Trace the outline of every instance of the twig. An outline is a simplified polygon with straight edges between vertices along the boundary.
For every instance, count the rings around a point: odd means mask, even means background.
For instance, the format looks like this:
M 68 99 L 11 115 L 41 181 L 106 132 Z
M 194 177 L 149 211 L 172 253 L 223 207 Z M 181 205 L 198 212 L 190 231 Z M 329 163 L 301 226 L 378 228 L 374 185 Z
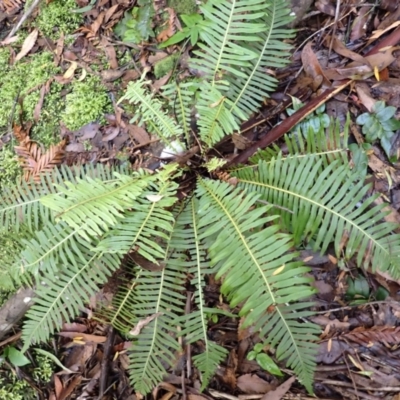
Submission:
M 104 346 L 103 356 L 101 364 L 101 370 L 99 390 L 99 394 L 98 399 L 101 400 L 105 393 L 107 381 L 109 365 L 109 358 L 114 341 L 115 334 L 114 329 L 110 326 L 107 333 L 107 338 L 106 342 Z
M 8 38 L 12 37 L 20 28 L 23 24 L 29 17 L 33 12 L 35 9 L 39 4 L 41 0 L 34 0 L 34 1 L 29 8 L 25 12 L 17 24 L 12 29 L 7 37 Z

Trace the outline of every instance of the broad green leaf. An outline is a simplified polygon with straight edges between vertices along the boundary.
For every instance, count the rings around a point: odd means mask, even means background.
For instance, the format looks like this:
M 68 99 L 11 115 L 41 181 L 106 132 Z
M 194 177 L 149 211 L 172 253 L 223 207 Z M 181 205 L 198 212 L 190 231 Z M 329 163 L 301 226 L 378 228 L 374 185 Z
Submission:
M 257 354 L 256 359 L 257 363 L 265 370 L 276 376 L 282 376 L 284 375 L 276 364 L 271 357 L 270 357 L 265 353 L 261 353 Z

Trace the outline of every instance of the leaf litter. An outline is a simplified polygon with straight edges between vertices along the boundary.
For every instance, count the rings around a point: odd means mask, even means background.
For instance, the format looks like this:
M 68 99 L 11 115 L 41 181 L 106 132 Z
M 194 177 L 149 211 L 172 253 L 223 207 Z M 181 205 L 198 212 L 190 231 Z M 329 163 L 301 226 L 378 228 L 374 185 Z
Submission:
M 397 19 L 400 7 L 392 8 L 392 2 L 382 1 L 371 18 L 367 7 L 341 0 L 338 11 L 333 1 L 318 0 L 298 25 L 299 31 L 293 44 L 295 50 L 291 65 L 274 72 L 280 84 L 272 99 L 266 100 L 259 113 L 243 124 L 241 135 L 220 144 L 218 150 L 229 158 L 239 150 L 249 152 L 283 116 L 285 108 L 276 110 L 279 104 L 290 104 L 290 96 L 299 97 L 305 105 L 320 93 L 328 114 L 344 120 L 348 111 L 353 121 L 379 101 L 385 101 L 386 105 L 400 109 L 399 58 L 397 44 L 400 38 Z M 321 255 L 308 252 L 301 256 L 311 267 L 319 292 L 314 298 L 317 314 L 313 319 L 321 328 L 315 390 L 317 396 L 335 398 L 394 398 L 399 393 L 400 371 L 398 356 L 400 317 L 399 299 L 400 283 L 381 273 L 366 272 L 364 277 L 351 262 L 340 270 L 334 254 Z M 35 28 L 27 28 L 25 41 L 18 45 L 17 34 L 9 38 L 1 37 L 1 46 L 10 49 L 14 63 L 25 61 L 32 55 L 51 48 L 54 54 L 54 66 L 61 66 L 63 73 L 52 78 L 67 88 L 74 79 L 84 81 L 88 75 L 97 75 L 113 96 L 130 81 L 139 79 L 145 69 L 156 93 L 174 76 L 170 70 L 157 80 L 153 72 L 156 63 L 175 53 L 189 54 L 189 50 L 178 42 L 161 50 L 157 47 L 182 30 L 178 13 L 163 0 L 133 2 L 104 0 L 95 2 L 76 0 L 76 10 L 84 16 L 84 23 L 78 30 L 72 43 L 61 34 L 53 44 Z M 123 154 L 135 166 L 149 167 L 161 153 L 154 144 L 152 135 L 143 128 L 130 122 L 132 114 L 114 104 L 114 112 L 72 131 L 60 126 L 59 144 L 45 148 L 30 137 L 29 123 L 39 123 L 43 106 L 50 89 L 50 83 L 41 86 L 34 120 L 14 125 L 12 131 L 18 142 L 14 148 L 24 172 L 24 179 L 40 179 L 41 174 L 64 163 L 71 165 L 102 162 L 111 164 L 120 162 Z M 82 398 L 98 393 L 98 388 L 105 385 L 111 387 L 106 398 L 137 399 L 127 380 L 127 350 L 133 343 L 110 331 L 102 321 L 91 319 L 84 313 L 74 323 L 66 324 L 56 339 L 60 360 L 74 375 L 62 370 L 54 373 L 52 383 L 42 388 L 50 399 Z M 199 378 L 194 370 L 189 377 L 184 372 L 190 360 L 181 357 L 181 363 L 152 394 L 156 397 L 163 393 L 163 398 L 240 398 L 244 395 L 258 395 L 265 400 L 287 398 L 288 393 L 306 398 L 304 390 L 293 378 L 279 379 L 261 368 L 256 361 L 247 360 L 246 355 L 261 339 L 249 328 L 240 331 L 240 322 L 222 316 L 218 321 L 209 323 L 209 336 L 230 350 L 229 357 L 205 393 L 198 392 Z M 373 191 L 381 194 L 379 201 L 386 203 L 390 213 L 386 218 L 396 223 L 400 222 L 400 175 L 398 162 L 390 165 L 378 143 L 369 143 L 368 162 Z M 14 24 L 13 15 L 24 15 L 23 2 L 18 0 L 4 0 L 0 4 L 0 34 L 7 24 Z M 138 6 L 137 28 L 141 36 L 137 42 L 135 36 L 126 41 L 116 39 L 111 31 L 119 24 L 136 19 L 129 11 Z M 204 291 L 209 303 L 231 311 L 225 299 L 215 297 L 220 283 L 210 281 Z M 112 297 L 122 277 L 114 276 L 99 294 L 92 308 L 101 307 L 105 300 L 100 296 Z M 277 137 L 279 146 L 285 147 L 278 139 L 309 112 L 303 109 Z M 181 77 L 197 73 L 188 69 L 184 62 L 177 62 L 174 66 Z M 360 127 L 353 123 L 352 130 L 356 141 L 365 143 Z M 330 99 L 323 91 L 342 85 Z M 135 329 L 143 329 L 154 317 L 139 322 Z M 392 150 L 400 156 L 398 143 L 393 139 Z M 201 346 L 193 345 L 192 354 L 201 350 Z M 343 41 L 347 34 L 352 39 L 344 46 Z M 274 358 L 274 349 L 265 349 L 270 356 Z M 112 377 L 105 374 L 106 370 L 114 372 Z M 103 56 L 107 65 L 98 62 Z M 111 356 L 104 359 L 106 349 Z M 2 144 L 10 140 L 3 136 Z M 345 82 L 352 80 L 350 89 Z

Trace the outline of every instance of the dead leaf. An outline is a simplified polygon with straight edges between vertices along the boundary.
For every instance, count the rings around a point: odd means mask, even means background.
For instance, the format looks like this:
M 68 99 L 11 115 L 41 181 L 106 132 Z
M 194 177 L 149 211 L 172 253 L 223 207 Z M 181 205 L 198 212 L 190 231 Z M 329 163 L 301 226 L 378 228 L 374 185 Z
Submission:
M 171 69 L 166 75 L 159 79 L 154 81 L 151 85 L 152 91 L 155 93 L 157 93 L 160 89 L 162 87 L 167 83 L 171 76 L 173 71 Z
M 83 143 L 71 143 L 67 145 L 65 150 L 68 152 L 75 152 L 80 153 L 84 151 L 85 151 L 85 149 Z
M 130 137 L 140 144 L 140 145 L 148 143 L 150 141 L 150 137 L 146 130 L 143 128 L 136 125 L 133 125 L 129 124 L 128 126 L 128 130 Z
M 80 137 L 81 140 L 85 140 L 94 138 L 98 131 L 100 127 L 99 123 L 93 122 L 92 122 L 85 125 L 81 128 L 80 129 L 73 132 L 74 133 L 76 137 Z
M 109 45 L 104 48 L 108 61 L 111 69 L 115 69 L 114 70 L 118 68 L 118 64 L 116 52 L 114 46 Z
M 376 102 L 377 101 L 371 97 L 368 85 L 366 85 L 366 84 L 361 82 L 356 85 L 356 90 L 360 101 L 366 108 L 370 113 L 372 112 Z
M 58 335 L 64 337 L 74 339 L 83 340 L 84 342 L 103 343 L 107 340 L 106 336 L 101 336 L 79 332 L 70 332 L 62 331 L 64 332 L 59 332 Z
M 140 320 L 139 321 L 128 333 L 133 336 L 136 336 L 140 334 L 141 330 L 151 322 L 151 321 L 160 316 L 164 314 L 160 312 L 158 313 L 156 313 L 144 319 Z
M 34 29 L 25 39 L 20 52 L 16 55 L 14 63 L 15 63 L 21 59 L 28 54 L 35 44 L 38 36 L 38 29 Z
M 330 82 L 326 77 L 318 60 L 312 48 L 312 42 L 308 42 L 306 46 L 303 49 L 301 56 L 302 63 L 305 71 L 307 75 L 314 79 L 314 83 L 311 88 L 315 91 L 323 84 L 326 86 L 330 86 Z
M 69 79 L 73 77 L 76 69 L 77 69 L 78 65 L 77 62 L 73 61 L 72 61 L 70 66 L 64 74 L 63 77 L 65 79 Z
M 13 36 L 11 37 L 7 38 L 0 42 L 0 45 L 5 46 L 13 43 L 17 41 L 19 37 L 17 36 Z
M 33 115 L 35 122 L 39 122 L 38 121 L 40 117 L 40 113 L 43 105 L 44 99 L 46 92 L 46 85 L 43 85 L 40 91 L 40 94 L 39 99 L 35 107 L 34 111 L 34 115 Z
M 106 136 L 105 134 L 102 138 L 102 141 L 105 142 L 113 140 L 115 138 L 116 138 L 120 131 L 120 128 L 118 127 L 107 127 L 106 130 Z
M 101 72 L 101 76 L 104 81 L 108 82 L 112 82 L 118 79 L 123 75 L 124 75 L 125 71 L 124 69 L 117 70 L 113 69 L 108 69 L 110 70 L 104 70 Z
M 296 378 L 293 376 L 287 380 L 279 386 L 274 390 L 271 391 L 264 396 L 263 396 L 261 400 L 281 400 L 284 396 L 289 390 L 293 383 L 295 382 Z
M 115 12 L 119 6 L 119 4 L 114 4 L 116 5 L 111 6 L 106 12 L 104 19 L 104 23 L 107 23 Z
M 266 381 L 256 375 L 246 374 L 241 376 L 237 380 L 237 387 L 242 391 L 247 394 L 261 393 L 263 394 L 268 392 L 273 389 L 272 385 Z

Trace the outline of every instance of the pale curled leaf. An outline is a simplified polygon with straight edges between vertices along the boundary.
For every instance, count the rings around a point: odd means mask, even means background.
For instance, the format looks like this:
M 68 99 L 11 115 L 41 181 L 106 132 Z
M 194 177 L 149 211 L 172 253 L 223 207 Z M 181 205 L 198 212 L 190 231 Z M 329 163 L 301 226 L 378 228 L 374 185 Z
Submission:
M 150 322 L 163 314 L 162 312 L 158 312 L 145 318 L 146 319 L 139 320 L 139 321 L 128 333 L 133 336 L 135 336 L 139 335 L 143 328 L 149 324 Z
M 34 29 L 25 39 L 20 52 L 16 55 L 15 62 L 19 61 L 21 59 L 29 53 L 35 44 L 38 36 L 38 30 Z

